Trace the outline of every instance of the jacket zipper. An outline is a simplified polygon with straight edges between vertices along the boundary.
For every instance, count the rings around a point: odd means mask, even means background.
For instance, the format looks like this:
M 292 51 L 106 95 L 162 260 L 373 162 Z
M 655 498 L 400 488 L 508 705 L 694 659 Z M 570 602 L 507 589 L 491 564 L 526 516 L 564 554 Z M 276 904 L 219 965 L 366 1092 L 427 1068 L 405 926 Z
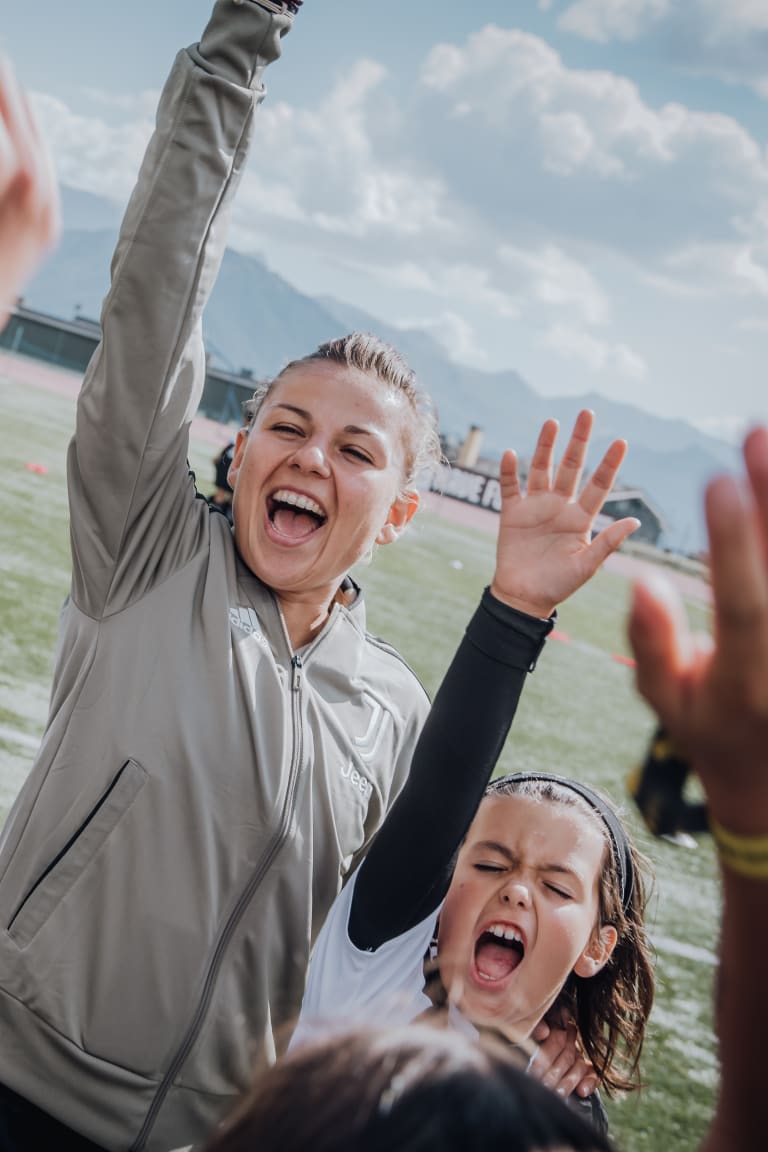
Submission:
M 210 1004 L 223 957 L 236 928 L 255 892 L 285 841 L 292 816 L 296 792 L 303 756 L 303 732 L 300 720 L 301 703 L 302 659 L 297 653 L 291 657 L 291 676 L 293 743 L 293 753 L 285 799 L 277 831 L 238 901 L 222 931 L 211 959 L 199 1001 L 186 1033 L 157 1090 L 138 1135 L 128 1152 L 142 1152 L 170 1088 L 195 1043 Z

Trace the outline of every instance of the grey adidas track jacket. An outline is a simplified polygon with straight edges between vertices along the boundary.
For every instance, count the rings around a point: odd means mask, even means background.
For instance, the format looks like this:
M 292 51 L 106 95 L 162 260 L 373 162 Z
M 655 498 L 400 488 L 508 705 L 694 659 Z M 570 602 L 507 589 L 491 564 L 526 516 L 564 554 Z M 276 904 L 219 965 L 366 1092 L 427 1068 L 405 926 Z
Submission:
M 355 855 L 365 848 L 403 782 L 429 702 L 416 679 L 394 651 L 366 635 L 362 597 L 350 608 L 336 605 L 323 632 L 297 658 L 291 651 L 275 597 L 238 559 L 228 522 L 197 497 L 186 464 L 189 425 L 205 379 L 200 317 L 222 255 L 227 209 L 244 163 L 256 107 L 263 95 L 260 72 L 276 55 L 289 19 L 252 3 L 220 0 L 200 45 L 180 53 L 162 95 L 156 127 L 122 226 L 102 317 L 103 339 L 85 375 L 68 462 L 73 568 L 71 593 L 62 614 L 49 721 L 38 757 L 7 821 L 0 842 L 0 1081 L 107 1149 L 164 1149 L 201 1140 L 250 1082 L 255 1058 L 274 1055 L 281 1029 L 299 1010 L 311 943 Z

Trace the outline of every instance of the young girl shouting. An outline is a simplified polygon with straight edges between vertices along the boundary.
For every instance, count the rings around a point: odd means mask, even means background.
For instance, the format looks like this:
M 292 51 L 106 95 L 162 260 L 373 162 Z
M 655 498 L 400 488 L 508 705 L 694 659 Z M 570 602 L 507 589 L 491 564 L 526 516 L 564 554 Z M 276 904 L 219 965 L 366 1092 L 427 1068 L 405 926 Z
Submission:
M 532 671 L 553 621 L 554 606 L 586 581 L 596 569 L 588 560 L 591 523 L 609 487 L 619 448 L 614 444 L 578 498 L 574 498 L 591 428 L 591 414 L 582 413 L 553 482 L 551 472 L 556 425 L 544 425 L 531 468 L 526 496 L 520 492 L 514 456 L 505 456 L 496 570 L 437 695 L 421 737 L 407 783 L 359 869 L 337 899 L 314 947 L 301 1016 L 291 1045 L 342 1020 L 410 1021 L 437 1004 L 448 1004 L 449 1018 L 458 1028 L 494 1027 L 516 1043 L 528 1039 L 538 1022 L 552 1011 L 574 1022 L 601 1084 L 610 1089 L 631 1087 L 654 991 L 643 926 L 644 892 L 636 855 L 618 818 L 602 797 L 575 781 L 541 775 L 506 777 L 487 785 L 511 724 L 527 671 Z M 559 529 L 570 548 L 551 547 Z M 577 526 L 581 545 L 573 547 Z

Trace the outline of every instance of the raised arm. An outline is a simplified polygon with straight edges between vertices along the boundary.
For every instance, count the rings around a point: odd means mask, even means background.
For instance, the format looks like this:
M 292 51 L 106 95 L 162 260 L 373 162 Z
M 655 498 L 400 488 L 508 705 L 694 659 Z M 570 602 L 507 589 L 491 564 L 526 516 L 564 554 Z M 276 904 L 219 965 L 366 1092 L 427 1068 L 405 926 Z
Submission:
M 121 607 L 184 563 L 196 545 L 205 517 L 190 515 L 196 494 L 186 466 L 189 426 L 201 396 L 206 371 L 200 320 L 224 251 L 228 211 L 247 156 L 255 111 L 264 96 L 262 72 L 280 53 L 280 41 L 293 19 L 280 4 L 218 0 L 199 45 L 180 52 L 161 96 L 156 123 L 122 226 L 112 265 L 112 283 L 102 311 L 102 341 L 89 365 L 78 404 L 76 432 L 68 462 L 73 548 L 73 595 L 78 606 L 95 618 Z
M 630 634 L 637 661 L 638 687 L 700 779 L 707 797 L 711 823 L 723 866 L 724 905 L 716 1013 L 722 1075 L 715 1118 L 703 1145 L 704 1152 L 757 1152 L 766 1146 L 762 1093 L 764 1082 L 764 1038 L 768 1023 L 768 992 L 765 981 L 765 956 L 768 949 L 768 426 L 754 430 L 745 440 L 746 483 L 722 476 L 708 485 L 706 500 L 714 610 L 713 640 L 689 634 L 680 602 L 666 585 L 637 587 L 630 622 Z
M 9 309 L 44 254 L 57 241 L 60 225 L 60 206 L 57 186 L 49 151 L 37 124 L 27 97 L 15 78 L 10 62 L 0 58 L 0 329 L 5 324 Z
M 627 450 L 623 440 L 614 443 L 580 496 L 575 500 L 592 425 L 592 413 L 582 411 L 553 481 L 552 472 L 557 423 L 549 420 L 541 431 L 529 476 L 527 495 L 521 492 L 514 453 L 506 453 L 502 463 L 502 508 L 499 524 L 496 571 L 439 690 L 417 746 L 408 780 L 358 872 L 349 921 L 350 938 L 358 948 L 372 950 L 418 923 L 440 904 L 450 881 L 454 855 L 469 826 L 504 745 L 525 680 L 549 632 L 554 607 L 584 583 L 604 559 L 638 524 L 633 519 L 615 523 L 590 542 L 590 529 Z

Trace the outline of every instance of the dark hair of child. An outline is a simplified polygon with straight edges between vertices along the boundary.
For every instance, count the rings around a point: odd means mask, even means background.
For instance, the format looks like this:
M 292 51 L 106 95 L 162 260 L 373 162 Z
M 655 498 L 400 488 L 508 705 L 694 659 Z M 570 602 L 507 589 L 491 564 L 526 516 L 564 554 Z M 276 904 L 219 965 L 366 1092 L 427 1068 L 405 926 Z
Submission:
M 421 1023 L 390 1029 L 360 1027 L 302 1045 L 263 1074 L 235 1114 L 206 1146 L 205 1152 L 346 1152 L 545 1152 L 612 1152 L 610 1143 L 552 1092 L 526 1073 L 509 1047 L 486 1037 L 479 1041 L 456 1031 Z

